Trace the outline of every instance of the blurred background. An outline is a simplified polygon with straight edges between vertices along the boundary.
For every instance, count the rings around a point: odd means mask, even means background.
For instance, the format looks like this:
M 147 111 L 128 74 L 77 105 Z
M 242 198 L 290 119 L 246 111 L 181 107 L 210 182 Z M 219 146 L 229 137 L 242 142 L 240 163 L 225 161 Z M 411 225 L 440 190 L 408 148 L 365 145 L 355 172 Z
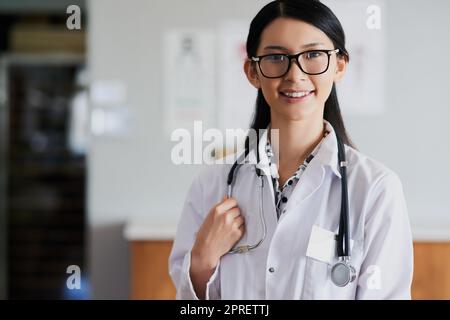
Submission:
M 195 121 L 201 121 L 200 133 L 209 128 L 249 128 L 256 93 L 247 82 L 242 71 L 246 37 L 251 19 L 267 1 L 173 0 L 39 0 L 0 0 L 0 299 L 173 299 L 176 293 L 169 277 L 167 262 L 181 209 L 190 183 L 202 168 L 201 164 L 178 165 L 172 161 L 175 129 L 183 128 L 196 137 Z M 324 2 L 332 8 L 345 28 L 351 58 L 347 77 L 339 87 L 343 115 L 349 134 L 360 150 L 397 172 L 403 183 L 414 238 L 415 264 L 413 299 L 450 299 L 450 202 L 448 182 L 450 178 L 450 149 L 447 126 L 450 110 L 447 95 L 450 89 L 450 42 L 448 38 L 450 3 L 444 0 L 398 0 L 392 1 L 330 0 Z M 232 145 L 218 142 L 210 158 L 216 157 Z

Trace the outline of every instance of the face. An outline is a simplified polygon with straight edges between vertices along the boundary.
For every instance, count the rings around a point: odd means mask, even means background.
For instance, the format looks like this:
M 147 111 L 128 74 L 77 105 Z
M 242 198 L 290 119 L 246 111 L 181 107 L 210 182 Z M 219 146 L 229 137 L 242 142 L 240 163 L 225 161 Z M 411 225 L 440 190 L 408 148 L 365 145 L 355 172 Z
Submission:
M 332 52 L 328 69 L 325 73 L 317 75 L 310 75 L 303 73 L 293 58 L 288 74 L 280 78 L 271 79 L 264 76 L 256 62 L 246 61 L 244 67 L 248 79 L 255 88 L 261 88 L 264 96 L 271 109 L 271 116 L 286 120 L 301 120 L 313 117 L 323 118 L 324 105 L 330 94 L 333 83 L 339 81 L 345 72 L 346 62 L 344 58 L 340 58 Z M 326 34 L 319 29 L 303 21 L 287 18 L 278 18 L 266 27 L 261 36 L 261 40 L 257 52 L 257 56 L 272 54 L 295 54 L 309 50 L 335 50 L 333 44 Z

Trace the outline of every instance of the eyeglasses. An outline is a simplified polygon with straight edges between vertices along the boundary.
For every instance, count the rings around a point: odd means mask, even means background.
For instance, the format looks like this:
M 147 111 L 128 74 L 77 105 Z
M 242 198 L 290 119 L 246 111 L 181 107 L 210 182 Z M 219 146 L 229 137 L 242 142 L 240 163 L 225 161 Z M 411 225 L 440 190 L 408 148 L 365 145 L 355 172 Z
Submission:
M 316 75 L 324 73 L 328 70 L 330 58 L 331 54 L 340 52 L 338 48 L 334 50 L 310 50 L 293 55 L 283 54 L 270 54 L 251 58 L 250 60 L 258 63 L 261 73 L 267 78 L 279 78 L 285 76 L 290 70 L 292 60 L 295 59 L 302 72 L 309 75 Z

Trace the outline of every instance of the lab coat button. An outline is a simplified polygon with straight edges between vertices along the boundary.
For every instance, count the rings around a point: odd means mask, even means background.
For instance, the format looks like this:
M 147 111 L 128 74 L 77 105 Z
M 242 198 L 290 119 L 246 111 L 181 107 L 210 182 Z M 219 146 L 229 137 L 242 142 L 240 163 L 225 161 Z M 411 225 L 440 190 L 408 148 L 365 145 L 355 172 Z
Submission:
M 270 269 L 269 267 L 269 272 L 274 273 L 275 270 L 272 266 Z

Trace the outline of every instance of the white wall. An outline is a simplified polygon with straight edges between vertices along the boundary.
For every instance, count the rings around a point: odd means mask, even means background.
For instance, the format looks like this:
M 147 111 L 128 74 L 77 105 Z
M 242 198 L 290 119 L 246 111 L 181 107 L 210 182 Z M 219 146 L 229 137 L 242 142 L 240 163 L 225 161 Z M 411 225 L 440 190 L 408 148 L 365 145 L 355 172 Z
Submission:
M 387 54 L 387 112 L 380 117 L 346 117 L 346 123 L 355 141 L 362 151 L 383 162 L 398 173 L 403 183 L 413 229 L 418 234 L 419 229 L 428 227 L 432 230 L 450 226 L 450 188 L 447 181 L 450 181 L 450 147 L 448 125 L 450 114 L 449 90 L 450 86 L 450 55 L 450 39 L 448 35 L 450 28 L 450 2 L 442 0 L 422 1 L 395 0 L 386 2 Z
M 145 216 L 150 222 L 174 224 L 178 217 L 186 190 L 199 168 L 195 166 L 173 166 L 170 160 L 171 141 L 160 134 L 162 130 L 162 33 L 166 28 L 187 27 L 215 28 L 219 19 L 232 18 L 250 20 L 265 1 L 220 0 L 156 0 L 144 1 L 96 0 L 88 2 L 90 21 L 88 57 L 92 81 L 121 80 L 127 89 L 127 104 L 137 120 L 131 137 L 122 139 L 99 137 L 92 139 L 89 165 L 90 274 L 95 298 L 126 298 L 128 294 L 128 248 L 122 236 L 123 224 L 132 216 Z M 397 0 L 387 2 L 383 27 L 387 29 L 387 113 L 376 117 L 346 116 L 345 121 L 351 135 L 361 151 L 384 163 L 399 174 L 403 182 L 413 225 L 429 223 L 431 227 L 446 224 L 450 226 L 450 200 L 447 183 L 450 179 L 450 151 L 446 123 L 450 115 L 448 98 L 450 66 L 449 61 L 450 44 L 448 39 L 450 2 L 443 0 L 423 1 Z
M 220 0 L 178 0 L 172 1 L 156 0 L 146 1 L 97 0 L 88 2 L 89 24 L 88 60 L 92 82 L 107 80 L 121 80 L 127 88 L 127 103 L 136 117 L 134 132 L 129 139 L 118 139 L 99 137 L 92 140 L 89 159 L 89 195 L 90 247 L 90 279 L 95 298 L 122 298 L 128 295 L 128 251 L 121 232 L 124 224 L 130 216 L 149 216 L 157 223 L 166 222 L 173 225 L 179 214 L 186 190 L 198 170 L 199 166 L 176 166 L 171 164 L 170 151 L 173 144 L 168 137 L 161 137 L 163 112 L 162 107 L 162 32 L 167 28 L 185 27 L 216 28 L 218 18 L 232 18 L 250 20 L 265 1 Z

